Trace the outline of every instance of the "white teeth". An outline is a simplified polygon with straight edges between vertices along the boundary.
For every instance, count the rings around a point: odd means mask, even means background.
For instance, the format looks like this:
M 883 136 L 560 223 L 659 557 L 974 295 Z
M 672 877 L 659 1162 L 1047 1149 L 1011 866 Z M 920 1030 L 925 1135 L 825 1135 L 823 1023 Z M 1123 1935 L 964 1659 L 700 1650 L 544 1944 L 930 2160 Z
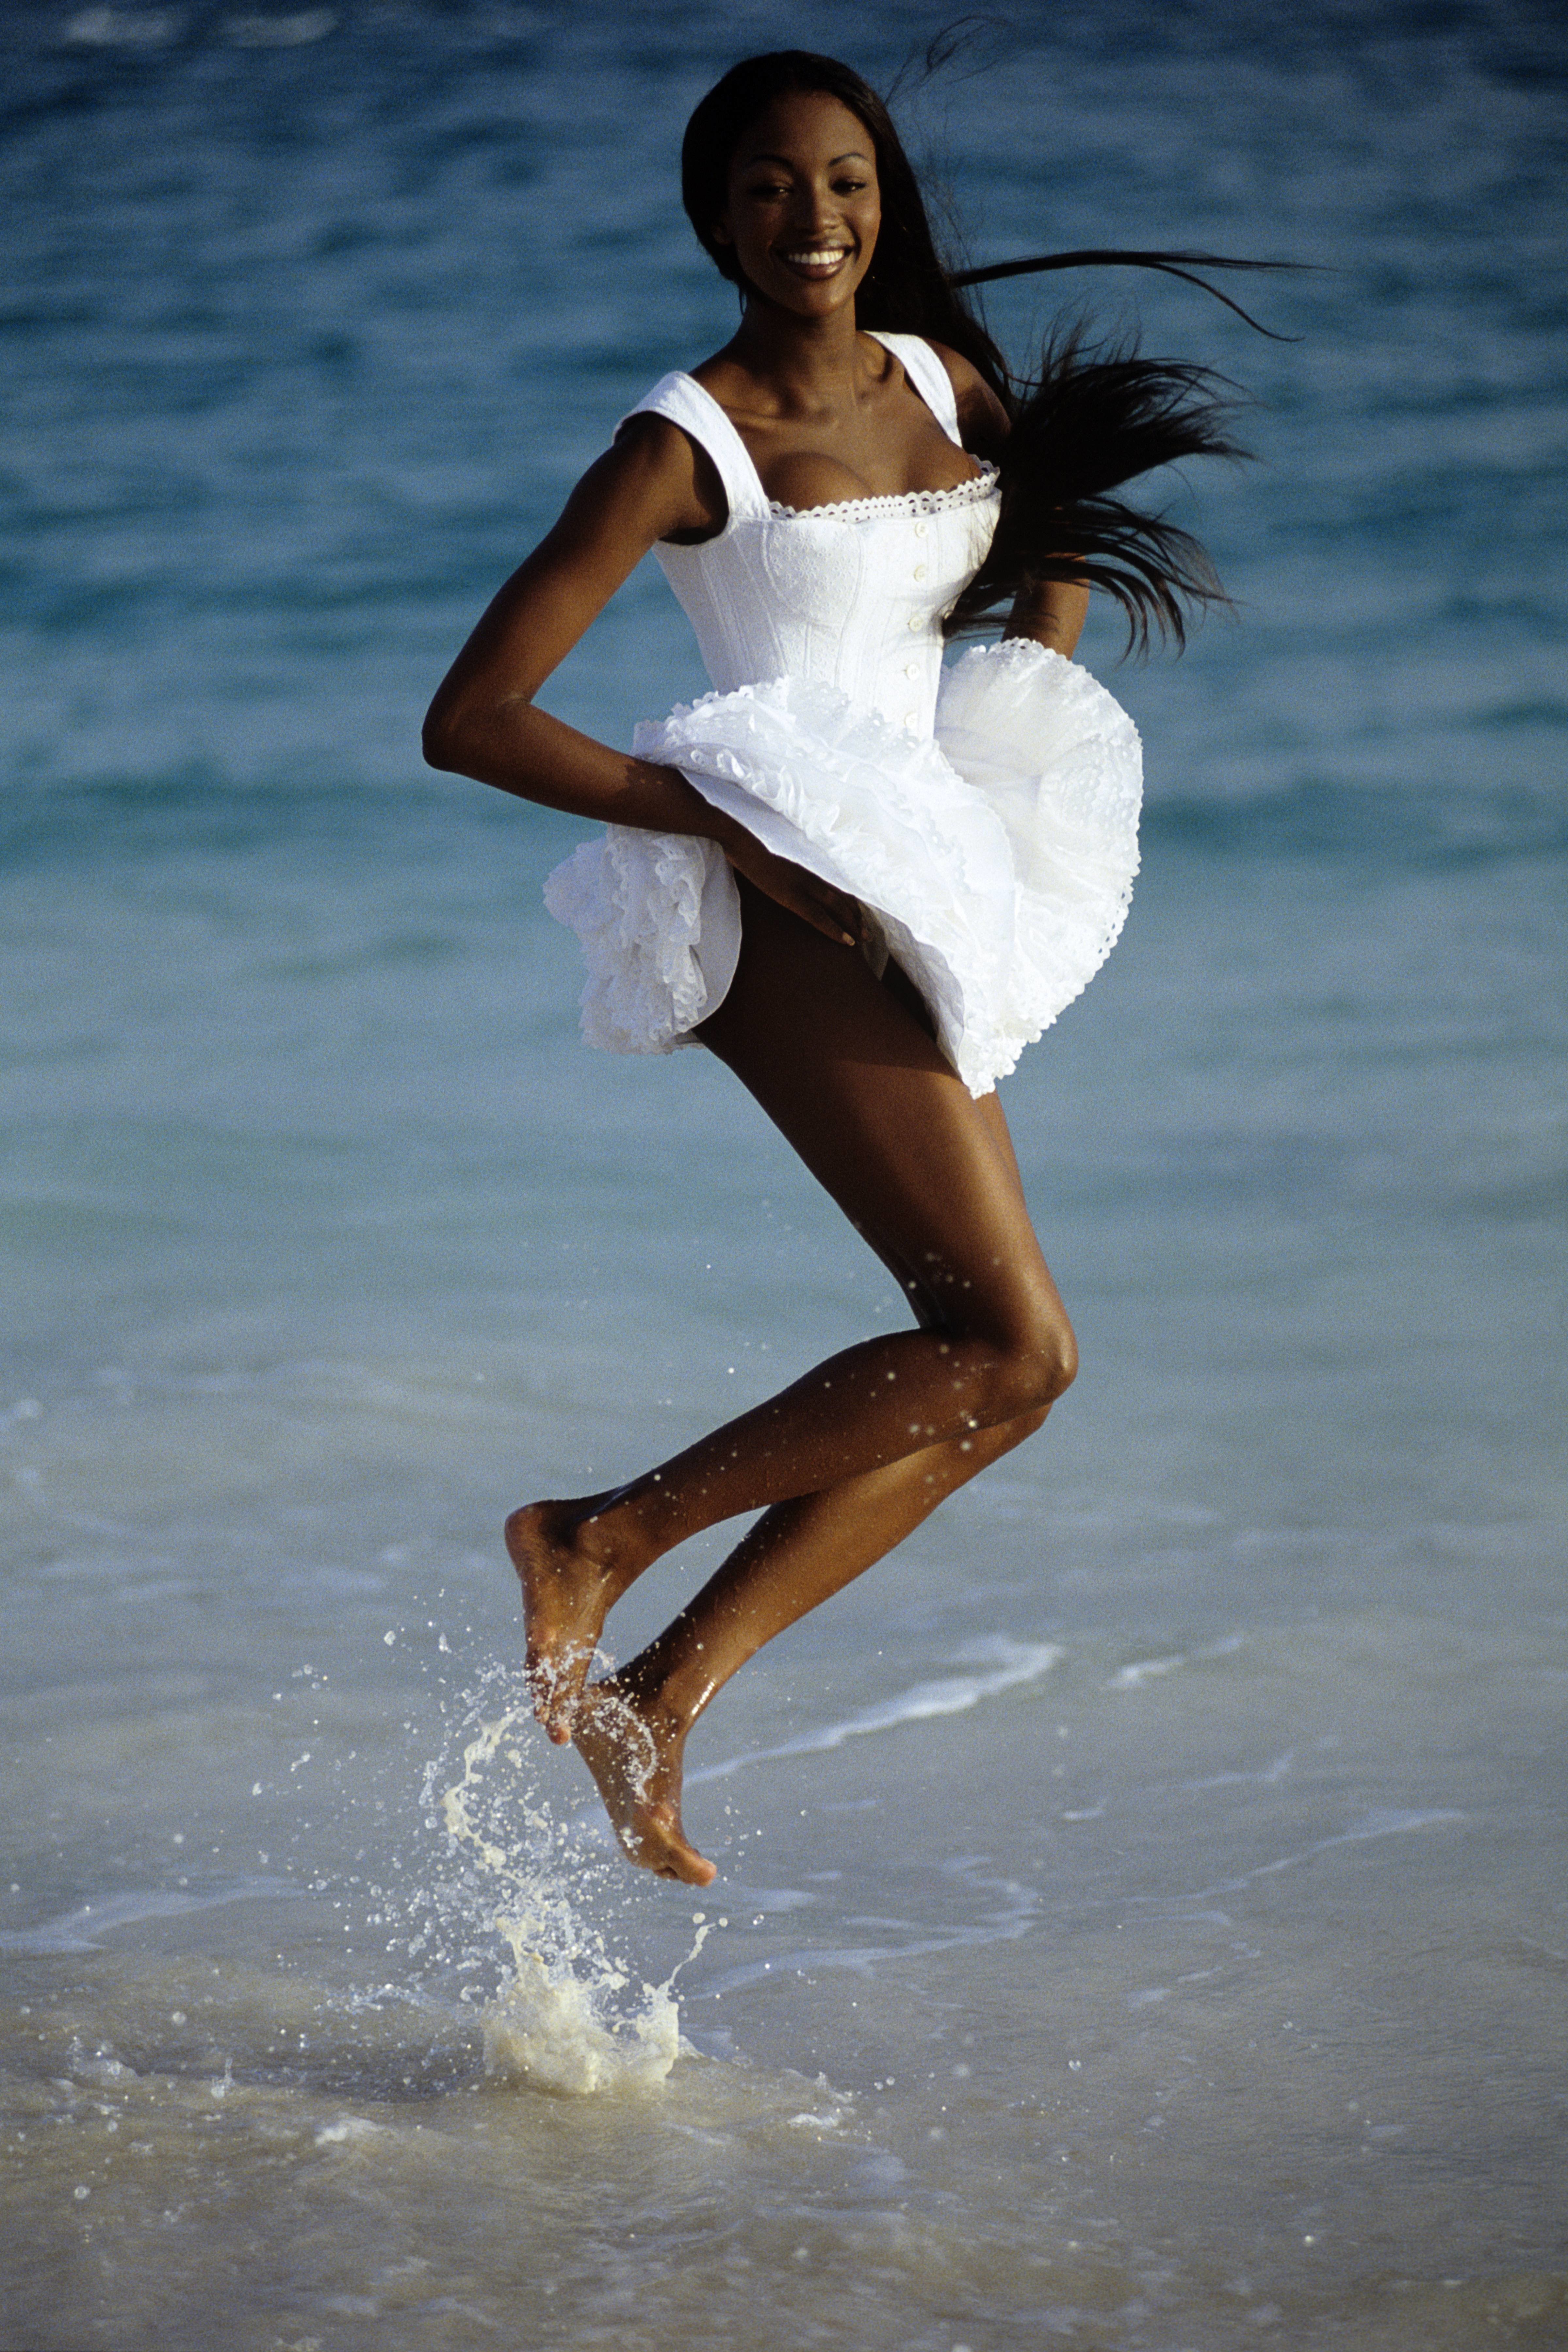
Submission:
M 844 258 L 848 248 L 831 249 L 788 253 L 782 257 L 788 265 L 802 267 L 831 267 Z

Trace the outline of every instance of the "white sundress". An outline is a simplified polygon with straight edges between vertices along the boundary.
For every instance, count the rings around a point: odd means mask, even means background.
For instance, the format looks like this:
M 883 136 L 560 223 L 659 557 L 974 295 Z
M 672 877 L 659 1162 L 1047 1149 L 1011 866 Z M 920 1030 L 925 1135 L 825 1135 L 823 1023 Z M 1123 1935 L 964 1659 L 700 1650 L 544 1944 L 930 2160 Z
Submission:
M 730 503 L 724 529 L 696 547 L 660 543 L 655 552 L 693 626 L 714 692 L 635 730 L 635 755 L 678 768 L 710 803 L 741 822 L 770 849 L 853 896 L 871 917 L 875 953 L 894 955 L 930 1008 L 943 1051 L 973 1096 L 984 1095 L 1099 970 L 1123 925 L 1137 865 L 1142 751 L 1134 724 L 1088 671 L 1024 638 L 976 647 L 944 667 L 942 620 L 983 561 L 1000 511 L 994 468 L 950 489 L 853 499 L 799 511 L 770 502 L 739 434 L 715 401 L 688 374 L 670 373 L 637 405 L 677 423 L 713 458 Z M 724 999 L 740 953 L 740 900 L 728 860 L 711 840 L 613 826 L 555 869 L 544 887 L 549 911 L 579 934 L 587 968 L 582 1029 L 590 1045 L 622 1052 L 668 1052 Z M 959 440 L 955 396 L 944 365 L 921 339 L 879 335 L 952 440 Z

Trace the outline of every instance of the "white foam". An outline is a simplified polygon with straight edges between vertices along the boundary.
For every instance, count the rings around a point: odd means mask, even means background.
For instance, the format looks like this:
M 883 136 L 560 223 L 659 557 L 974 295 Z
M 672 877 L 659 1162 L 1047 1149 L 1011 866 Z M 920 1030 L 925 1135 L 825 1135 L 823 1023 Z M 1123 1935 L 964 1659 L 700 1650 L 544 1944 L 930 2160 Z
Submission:
M 87 7 L 68 21 L 61 37 L 68 44 L 99 47 L 120 47 L 148 48 L 163 47 L 178 37 L 184 18 L 168 12 L 119 9 L 105 5 Z
M 495 2079 L 573 2096 L 646 2090 L 665 2081 L 683 2048 L 674 1979 L 701 1948 L 710 1927 L 700 1920 L 692 1948 L 662 1984 L 636 1983 L 579 1908 L 585 1876 L 580 1823 L 554 1823 L 526 1781 L 532 1769 L 522 1734 L 532 1714 L 526 1695 L 489 1710 L 510 1695 L 505 1673 L 496 1673 L 465 1702 L 468 1712 L 448 1754 L 458 1769 L 434 1765 L 426 1778 L 427 1812 L 460 1868 L 457 1879 L 424 1889 L 425 1900 L 446 1930 L 501 1938 L 511 1962 L 480 2017 L 486 2070 Z M 1056 1643 L 1025 1643 L 999 1636 L 965 1646 L 959 1658 L 973 1671 L 918 1684 L 888 1699 L 769 1749 L 750 1752 L 688 1775 L 692 1782 L 721 1779 L 752 1763 L 835 1749 L 848 1740 L 964 1711 L 1048 1673 L 1065 1654 Z M 803 1952 L 778 1957 L 775 1967 L 871 1969 L 881 1958 L 1009 1937 L 1023 1933 L 1038 1900 L 1031 1891 L 996 1881 L 1003 1902 L 988 1917 L 954 1930 L 904 1929 L 910 1940 L 895 1947 Z M 408 1944 L 411 1954 L 443 1937 L 435 1925 Z M 742 1968 L 722 1982 L 748 1982 L 755 1971 Z M 791 1894 L 790 1907 L 811 1899 Z
M 339 20 L 335 10 L 313 9 L 289 14 L 256 13 L 232 16 L 225 21 L 223 30 L 227 39 L 237 47 L 250 48 L 286 48 L 313 44 L 335 30 Z
M 524 1948 L 525 1927 L 510 1933 L 515 1971 L 483 2011 L 481 2019 L 485 2070 L 497 2079 L 521 2081 L 541 2089 L 574 2095 L 653 2087 L 668 2077 L 680 2051 L 679 2009 L 668 1984 L 642 1986 L 640 2000 L 616 2016 L 606 2012 L 605 1994 L 620 1990 L 620 1980 L 577 1973 Z
M 1174 1654 L 1145 1660 L 1131 1662 L 1111 1676 L 1107 1687 L 1113 1689 L 1138 1689 L 1144 1682 L 1163 1678 L 1190 1663 L 1186 1654 Z M 1194 1662 L 1210 1662 L 1233 1655 L 1247 1644 L 1248 1637 L 1244 1632 L 1228 1635 L 1193 1655 Z
M 1128 1664 L 1120 1669 L 1110 1679 L 1110 1687 L 1120 1689 L 1135 1689 L 1147 1680 L 1158 1679 L 1180 1668 L 1186 1661 L 1184 1653 L 1172 1655 Z
M 315 2146 L 344 2145 L 393 2137 L 389 2127 L 360 2116 L 345 2115 L 333 2123 L 318 2125 L 312 2133 Z
M 1295 1762 L 1295 1749 L 1283 1752 L 1268 1764 L 1254 1770 L 1233 1769 L 1217 1772 L 1177 1784 L 1184 1792 L 1196 1793 L 1221 1787 L 1248 1785 L 1277 1786 L 1288 1777 Z
M 741 1989 L 773 1976 L 840 1970 L 872 1979 L 879 1962 L 932 1955 L 958 1948 L 973 1948 L 1018 1939 L 1028 1932 L 1039 1912 L 1040 1898 L 1037 1890 L 1014 1879 L 979 1877 L 984 1857 L 956 1857 L 942 1865 L 944 1875 L 963 1880 L 975 1890 L 999 1898 L 988 1911 L 959 1925 L 926 1932 L 913 1927 L 907 1939 L 899 1943 L 844 1947 L 807 1946 L 774 1954 L 765 1960 L 744 1963 L 721 1973 L 706 1988 L 712 1995 Z
M 1324 1852 L 1343 1844 L 1417 1832 L 1430 1827 L 1458 1823 L 1468 1818 L 1463 1811 L 1446 1807 L 1418 1811 L 1377 1807 L 1343 1830 L 1316 1841 L 1304 1849 L 1277 1858 L 1239 1875 L 1204 1888 L 1190 1899 L 1202 1899 L 1223 1893 L 1236 1892 L 1262 1878 L 1279 1874 L 1307 1863 Z
M 0 1931 L 0 1952 L 47 1954 L 88 1951 L 99 1948 L 105 1934 L 126 1926 L 213 1908 L 268 1895 L 297 1894 L 299 1890 L 280 1879 L 247 1878 L 221 1889 L 199 1894 L 153 1889 L 131 1891 L 82 1905 L 73 1911 L 42 1922 L 31 1929 Z
M 960 1658 L 977 1664 L 994 1661 L 992 1671 L 920 1683 L 895 1696 L 839 1721 L 800 1735 L 775 1747 L 744 1753 L 685 1774 L 688 1786 L 722 1779 L 752 1764 L 835 1749 L 852 1738 L 874 1735 L 911 1722 L 963 1712 L 1012 1687 L 1040 1678 L 1066 1654 L 1058 1643 L 1020 1643 L 1003 1635 L 964 1646 Z
M 636 1982 L 580 1909 L 586 1871 L 574 1823 L 557 1824 L 537 1801 L 527 1780 L 532 1766 L 523 1735 L 532 1717 L 527 1695 L 489 1715 L 489 1693 L 516 1687 L 516 1675 L 490 1675 L 470 1698 L 455 1742 L 461 1769 L 444 1788 L 447 1767 L 433 1765 L 426 1780 L 429 1819 L 444 1836 L 458 1874 L 426 1891 L 437 1924 L 408 1945 L 411 1952 L 458 1935 L 503 1942 L 511 1959 L 480 2016 L 486 2072 L 497 2081 L 574 2096 L 648 2090 L 665 2081 L 682 2049 L 674 1979 L 701 1948 L 710 1929 L 699 1916 L 693 1947 L 663 1983 Z

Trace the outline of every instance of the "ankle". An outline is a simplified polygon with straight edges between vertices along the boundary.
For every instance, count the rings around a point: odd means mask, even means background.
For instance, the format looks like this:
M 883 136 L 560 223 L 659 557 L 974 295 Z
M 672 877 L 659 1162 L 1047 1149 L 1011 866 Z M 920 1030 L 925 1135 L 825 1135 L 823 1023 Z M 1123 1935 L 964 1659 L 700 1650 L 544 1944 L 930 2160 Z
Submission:
M 562 1528 L 584 1567 L 601 1579 L 617 1600 L 667 1547 L 650 1538 L 634 1493 L 617 1488 L 564 1507 Z
M 651 1652 L 644 1652 L 611 1672 L 592 1687 L 618 1704 L 629 1707 L 663 1746 L 672 1741 L 682 1744 L 692 1719 L 671 1696 L 668 1676 Z

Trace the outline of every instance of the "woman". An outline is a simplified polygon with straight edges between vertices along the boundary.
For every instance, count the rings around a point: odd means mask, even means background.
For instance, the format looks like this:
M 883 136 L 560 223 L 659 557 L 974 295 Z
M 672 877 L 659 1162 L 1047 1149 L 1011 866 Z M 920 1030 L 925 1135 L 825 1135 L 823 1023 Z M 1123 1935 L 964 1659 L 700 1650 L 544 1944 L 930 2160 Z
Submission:
M 1121 927 L 1136 861 L 1137 735 L 1112 701 L 1071 663 L 1092 580 L 1111 587 L 1136 623 L 1180 623 L 1179 597 L 1215 593 L 1190 541 L 1108 499 L 1107 488 L 1174 455 L 1225 447 L 1193 370 L 1058 353 L 1034 404 L 1019 407 L 996 352 L 938 267 L 916 184 L 880 101 L 847 67 L 789 51 L 738 66 L 697 109 L 683 150 L 684 195 L 700 238 L 743 298 L 741 328 L 720 353 L 655 388 L 575 488 L 556 527 L 495 599 L 436 697 L 425 735 L 431 762 L 611 826 L 551 878 L 551 908 L 581 931 L 590 971 L 584 1021 L 592 1041 L 645 1052 L 698 1041 L 733 1069 L 905 1289 L 919 1328 L 851 1347 L 657 1468 L 603 1495 L 526 1507 L 509 1519 L 537 1713 L 555 1741 L 575 1740 L 631 1859 L 692 1885 L 715 1875 L 681 1826 L 681 1754 L 694 1719 L 749 1655 L 879 1559 L 961 1485 L 1037 1430 L 1075 1374 L 1074 1335 L 1033 1230 L 994 1081 L 1096 970 Z M 536 709 L 532 697 L 642 556 L 655 549 L 690 614 L 718 692 L 615 752 Z M 637 1658 L 592 1685 L 586 1681 L 608 1610 L 651 1562 L 701 1528 L 758 1509 L 763 1514 L 706 1587 Z M 942 671 L 942 635 L 1013 594 L 1005 639 Z M 1004 499 L 995 460 L 1022 450 Z

